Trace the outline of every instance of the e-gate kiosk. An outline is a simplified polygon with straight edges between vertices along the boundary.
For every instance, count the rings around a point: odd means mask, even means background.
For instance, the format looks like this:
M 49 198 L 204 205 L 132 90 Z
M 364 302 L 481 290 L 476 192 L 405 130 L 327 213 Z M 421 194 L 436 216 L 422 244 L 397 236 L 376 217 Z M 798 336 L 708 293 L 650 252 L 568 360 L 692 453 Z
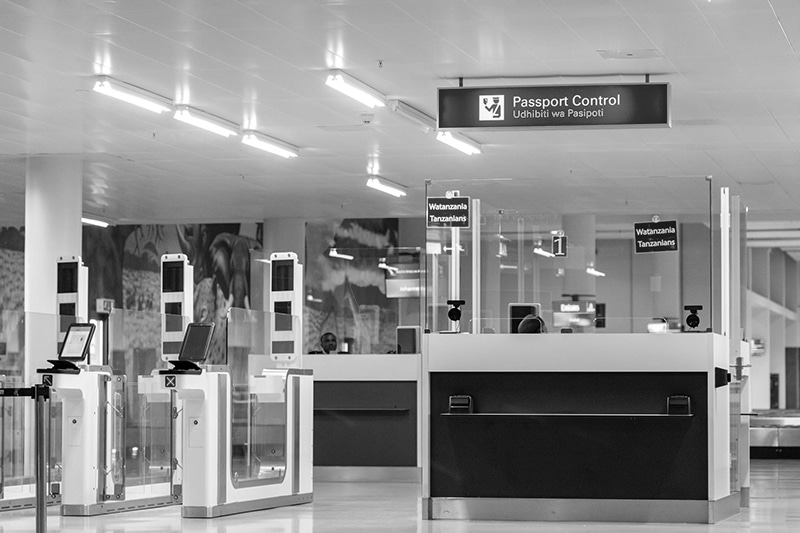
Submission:
M 182 342 L 194 311 L 194 270 L 185 253 L 161 255 L 161 298 L 160 302 L 161 320 L 161 336 L 162 342 L 161 359 L 165 362 L 177 359 L 181 351 Z M 183 477 L 184 463 L 182 459 L 182 422 L 184 414 L 173 389 L 165 387 L 158 370 L 154 370 L 151 375 L 139 376 L 139 391 L 147 397 L 149 402 L 172 404 L 171 446 L 173 459 L 171 486 L 171 493 L 174 503 L 181 503 L 183 488 Z
M 67 328 L 57 359 L 49 360 L 51 367 L 37 370 L 42 376 L 42 383 L 53 388 L 62 404 L 62 468 L 60 480 L 51 480 L 49 493 L 61 495 L 62 513 L 82 515 L 97 514 L 96 506 L 103 506 L 105 501 L 121 497 L 122 484 L 116 483 L 113 475 L 106 475 L 106 466 L 111 462 L 106 452 L 105 442 L 107 391 L 107 385 L 112 379 L 111 368 L 104 366 L 91 366 L 87 364 L 90 344 L 96 327 L 89 323 L 72 323 Z
M 302 268 L 295 253 L 272 253 L 267 269 L 268 312 L 234 309 L 229 310 L 227 324 L 190 324 L 185 334 L 178 359 L 170 359 L 172 369 L 160 371 L 164 387 L 175 390 L 183 408 L 182 437 L 183 460 L 185 465 L 182 516 L 189 518 L 210 518 L 232 514 L 310 502 L 313 498 L 312 477 L 313 376 L 311 371 L 299 368 L 302 330 Z M 208 349 L 215 327 L 227 327 L 228 346 L 237 345 L 240 337 L 246 353 L 241 361 L 228 358 L 227 365 L 206 365 Z
M 19 454 L 25 456 L 32 447 L 32 435 L 26 429 L 26 422 L 30 421 L 22 404 L 11 405 L 0 399 L 0 511 L 29 508 L 35 505 L 34 491 L 23 460 L 13 459 L 15 473 L 5 471 L 6 458 Z M 57 322 L 57 342 L 61 350 L 69 324 L 88 319 L 88 268 L 84 265 L 80 256 L 58 256 L 56 266 L 56 304 L 54 312 Z M 0 382 L 20 386 L 24 384 L 17 377 L 0 378 Z M 49 494 L 48 503 L 56 503 L 59 498 L 59 485 L 56 481 L 55 491 Z
M 72 322 L 67 327 L 59 346 L 58 358 L 49 360 L 51 367 L 36 370 L 42 377 L 42 383 L 51 387 L 61 406 L 61 427 L 60 458 L 52 459 L 62 470 L 50 479 L 50 494 L 61 496 L 61 514 L 67 516 L 87 516 L 162 506 L 180 503 L 180 480 L 161 480 L 159 476 L 143 476 L 137 480 L 126 476 L 126 454 L 134 448 L 139 452 L 142 444 L 137 441 L 129 443 L 127 439 L 131 395 L 125 375 L 114 375 L 110 366 L 91 364 L 89 356 L 95 325 L 90 323 Z M 59 332 L 67 321 L 64 313 L 81 313 L 86 301 L 88 273 L 77 257 L 65 262 L 61 257 L 58 264 L 58 310 L 62 317 Z M 162 317 L 162 340 L 167 347 L 170 339 L 166 333 L 177 328 L 179 337 L 188 318 Z M 192 291 L 181 287 L 180 294 L 180 311 L 191 308 Z M 186 258 L 165 256 L 171 264 L 180 263 L 190 271 L 188 277 L 191 283 L 191 269 Z M 154 428 L 148 428 L 150 435 L 146 444 L 159 447 L 169 446 L 169 441 L 161 446 L 153 436 Z M 172 441 L 177 433 L 172 426 L 176 423 L 172 419 L 165 438 Z M 171 401 L 168 391 L 148 401 Z M 185 273 L 172 271 L 169 280 L 184 279 Z M 147 380 L 140 377 L 139 386 L 147 390 Z M 173 454 L 171 472 L 177 472 L 176 459 Z M 190 302 L 186 307 L 186 291 Z M 161 283 L 168 288 L 171 282 Z M 171 302 L 169 296 L 162 301 Z M 154 375 L 150 382 L 157 382 Z

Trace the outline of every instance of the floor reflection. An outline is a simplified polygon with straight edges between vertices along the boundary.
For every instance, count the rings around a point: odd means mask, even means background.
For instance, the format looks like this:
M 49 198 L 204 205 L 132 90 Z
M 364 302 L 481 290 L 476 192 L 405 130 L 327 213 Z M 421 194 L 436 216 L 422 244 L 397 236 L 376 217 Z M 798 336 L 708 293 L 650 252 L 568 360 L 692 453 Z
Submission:
M 800 460 L 758 460 L 752 461 L 751 476 L 751 506 L 737 516 L 714 525 L 528 522 L 422 521 L 420 511 L 420 486 L 412 483 L 316 483 L 313 503 L 212 519 L 185 519 L 180 517 L 180 508 L 175 506 L 95 517 L 61 517 L 55 507 L 48 509 L 48 531 L 63 533 L 93 532 L 100 533 L 182 533 L 186 532 L 207 533 L 367 533 L 461 533 L 584 532 L 647 532 L 656 533 L 768 531 L 773 532 L 800 532 Z M 35 514 L 33 510 L 0 513 L 0 533 L 29 533 L 35 530 Z

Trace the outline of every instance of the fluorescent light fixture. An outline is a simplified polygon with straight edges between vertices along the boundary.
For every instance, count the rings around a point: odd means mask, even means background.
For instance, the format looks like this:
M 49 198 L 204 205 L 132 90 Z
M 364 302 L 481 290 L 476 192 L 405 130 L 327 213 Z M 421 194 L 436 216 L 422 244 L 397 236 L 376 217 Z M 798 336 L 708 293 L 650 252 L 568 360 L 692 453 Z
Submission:
M 329 257 L 342 259 L 347 260 L 353 260 L 354 256 L 352 255 L 338 252 L 337 248 L 332 247 L 329 251 Z
M 591 275 L 598 277 L 604 277 L 606 274 L 600 271 L 596 270 L 593 266 L 590 266 L 586 268 L 586 272 Z
M 185 105 L 181 105 L 176 107 L 176 111 L 174 118 L 182 122 L 192 125 L 221 136 L 228 137 L 238 135 L 238 126 L 232 123 L 190 107 Z
M 293 158 L 299 156 L 299 148 L 279 140 L 268 137 L 254 131 L 245 131 L 243 134 L 242 143 L 255 148 L 286 158 Z
M 439 131 L 437 135 L 436 139 L 468 155 L 478 154 L 481 153 L 481 145 L 472 140 L 457 133 Z
M 371 108 L 385 106 L 386 96 L 373 88 L 356 79 L 340 70 L 334 70 L 329 73 L 325 84 L 333 88 Z
M 105 76 L 98 79 L 94 85 L 93 90 L 100 93 L 140 107 L 156 113 L 168 112 L 172 110 L 172 102 L 168 99 L 156 94 L 126 83 L 115 80 Z
M 425 134 L 432 130 L 436 130 L 436 120 L 433 118 L 413 107 L 399 100 L 390 100 L 388 103 L 390 108 L 399 115 L 408 121 L 420 127 Z
M 109 223 L 104 221 L 99 220 L 85 217 L 81 217 L 81 222 L 84 224 L 91 225 L 103 228 L 109 227 Z
M 405 186 L 398 184 L 379 176 L 370 176 L 365 184 L 369 187 L 396 197 L 402 197 L 407 195 L 407 189 Z
M 533 249 L 533 253 L 544 257 L 551 258 L 555 257 L 555 254 L 551 253 L 552 252 L 547 251 L 540 247 L 536 247 Z
M 507 257 L 508 253 L 507 248 L 507 244 L 502 241 L 498 243 L 498 251 L 496 255 L 496 257 L 500 258 L 504 258 Z
M 454 251 L 454 247 L 450 246 L 443 246 L 442 249 L 445 253 Z M 460 253 L 464 253 L 465 249 L 463 245 L 459 244 L 458 248 L 458 252 Z
M 379 258 L 378 268 L 383 269 L 388 271 L 391 276 L 396 275 L 399 269 L 400 268 L 391 266 L 386 263 L 386 258 Z

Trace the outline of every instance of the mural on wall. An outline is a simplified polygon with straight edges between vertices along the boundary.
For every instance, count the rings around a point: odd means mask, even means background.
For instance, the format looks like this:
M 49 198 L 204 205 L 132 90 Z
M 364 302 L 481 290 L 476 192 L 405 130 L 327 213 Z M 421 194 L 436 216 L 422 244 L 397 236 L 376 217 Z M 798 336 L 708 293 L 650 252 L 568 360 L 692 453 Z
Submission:
M 0 275 L 0 310 L 11 311 L 19 311 L 23 310 L 24 286 L 24 228 L 8 227 L 0 227 Z
M 379 259 L 391 254 L 398 246 L 398 219 L 344 219 L 340 221 L 306 224 L 306 255 L 305 276 L 306 304 L 304 308 L 305 334 L 304 349 L 306 353 L 318 350 L 320 337 L 325 332 L 333 332 L 339 340 L 338 350 L 350 353 L 386 353 L 395 350 L 395 328 L 397 324 L 397 301 L 386 297 L 384 271 L 378 267 Z M 330 257 L 330 248 L 335 248 L 338 252 L 353 256 L 352 260 Z
M 10 374 L 9 369 L 19 369 L 19 355 L 24 344 L 24 327 L 22 327 L 22 318 L 24 299 L 24 228 L 8 227 L 0 227 L 0 374 Z
M 191 319 L 195 322 L 214 322 L 221 327 L 230 306 L 249 308 L 250 250 L 261 250 L 262 224 L 195 224 L 191 225 L 154 225 L 116 226 L 105 229 L 84 227 L 84 262 L 89 268 L 90 289 L 88 301 L 93 302 L 95 298 L 114 298 L 117 308 L 126 309 L 126 324 L 135 322 L 136 312 L 140 313 L 142 323 L 126 333 L 128 346 L 135 349 L 151 351 L 160 347 L 143 346 L 159 336 L 152 333 L 152 317 L 158 318 L 158 329 L 160 333 L 160 257 L 167 253 L 185 253 L 194 269 L 194 308 Z M 210 350 L 210 363 L 217 364 L 224 361 L 226 343 L 225 328 L 217 327 Z M 141 329 L 140 335 L 132 330 Z

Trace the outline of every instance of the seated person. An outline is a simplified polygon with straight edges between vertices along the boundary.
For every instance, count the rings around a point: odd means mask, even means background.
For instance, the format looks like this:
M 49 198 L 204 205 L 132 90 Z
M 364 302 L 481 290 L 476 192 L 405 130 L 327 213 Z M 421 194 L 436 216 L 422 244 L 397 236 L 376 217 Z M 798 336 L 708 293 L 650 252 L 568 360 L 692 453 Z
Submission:
M 518 327 L 518 333 L 546 333 L 547 331 L 546 325 L 541 317 L 529 314 L 523 318 Z
M 315 350 L 308 352 L 311 354 L 324 354 L 337 353 L 338 340 L 335 334 L 331 332 L 325 332 L 320 338 L 320 350 Z

